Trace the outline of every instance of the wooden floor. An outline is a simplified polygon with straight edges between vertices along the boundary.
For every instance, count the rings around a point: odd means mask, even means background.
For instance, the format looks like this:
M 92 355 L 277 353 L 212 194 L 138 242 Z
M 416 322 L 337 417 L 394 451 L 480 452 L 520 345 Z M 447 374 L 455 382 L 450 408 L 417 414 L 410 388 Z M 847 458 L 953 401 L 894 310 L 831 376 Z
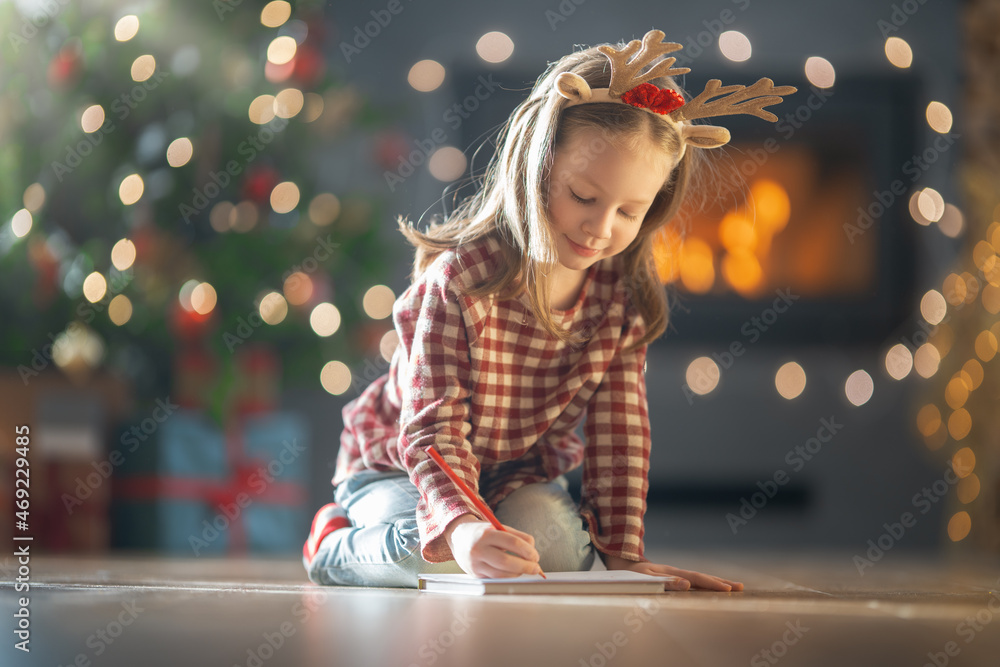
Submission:
M 0 614 L 3 624 L 0 665 L 228 667 L 367 665 L 397 667 L 441 665 L 478 666 L 733 665 L 1000 665 L 1000 565 L 996 562 L 940 562 L 889 554 L 859 576 L 850 554 L 715 554 L 708 559 L 692 553 L 650 553 L 650 557 L 744 581 L 745 593 L 669 593 L 654 597 L 503 596 L 480 598 L 422 594 L 412 590 L 321 588 L 308 584 L 296 560 L 169 560 L 150 558 L 31 558 L 29 592 L 16 592 L 17 563 L 7 557 L 0 589 Z M 30 654 L 15 649 L 15 616 L 26 596 L 30 618 Z

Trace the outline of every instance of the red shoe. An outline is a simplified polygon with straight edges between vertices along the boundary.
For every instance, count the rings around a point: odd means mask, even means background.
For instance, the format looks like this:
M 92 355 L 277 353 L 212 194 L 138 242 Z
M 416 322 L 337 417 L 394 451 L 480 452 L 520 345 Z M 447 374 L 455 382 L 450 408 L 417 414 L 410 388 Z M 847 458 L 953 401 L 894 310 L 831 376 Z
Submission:
M 308 538 L 303 546 L 303 556 L 306 566 L 310 565 L 323 539 L 330 533 L 341 528 L 352 527 L 345 510 L 335 503 L 329 503 L 321 508 L 315 515 Z

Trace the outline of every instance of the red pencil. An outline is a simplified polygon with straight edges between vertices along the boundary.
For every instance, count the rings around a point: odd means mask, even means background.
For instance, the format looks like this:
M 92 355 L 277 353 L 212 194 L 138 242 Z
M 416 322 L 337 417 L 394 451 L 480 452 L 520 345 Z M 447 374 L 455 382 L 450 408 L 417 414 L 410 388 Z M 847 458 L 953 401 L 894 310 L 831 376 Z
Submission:
M 498 520 L 489 508 L 468 486 L 453 470 L 436 450 L 433 446 L 427 446 L 428 453 L 437 463 L 442 470 L 461 490 L 483 516 L 498 530 L 509 532 Z M 544 573 L 540 571 L 540 577 L 547 578 Z

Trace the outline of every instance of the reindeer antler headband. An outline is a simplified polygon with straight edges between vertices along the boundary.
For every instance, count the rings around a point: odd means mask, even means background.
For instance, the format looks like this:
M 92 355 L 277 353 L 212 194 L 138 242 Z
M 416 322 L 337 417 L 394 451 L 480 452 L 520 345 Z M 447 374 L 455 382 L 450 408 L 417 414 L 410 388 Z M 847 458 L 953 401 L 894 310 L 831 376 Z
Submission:
M 582 77 L 571 72 L 561 73 L 556 80 L 556 88 L 559 94 L 568 100 L 564 108 L 586 103 L 625 103 L 662 116 L 679 127 L 683 141 L 681 153 L 688 144 L 700 148 L 716 148 L 729 142 L 730 134 L 726 128 L 708 125 L 695 125 L 685 121 L 722 115 L 749 114 L 774 123 L 778 117 L 762 108 L 782 101 L 782 96 L 794 93 L 797 89 L 791 86 L 775 87 L 771 79 L 762 78 L 750 87 L 740 85 L 722 86 L 719 79 L 710 80 L 701 94 L 686 103 L 678 92 L 671 89 L 661 89 L 647 81 L 660 77 L 681 75 L 689 72 L 690 68 L 673 68 L 676 58 L 668 57 L 654 63 L 659 57 L 683 49 L 680 43 L 664 42 L 664 32 L 652 29 L 641 40 L 633 40 L 620 50 L 605 44 L 597 49 L 607 56 L 611 65 L 611 80 L 609 88 L 592 89 Z

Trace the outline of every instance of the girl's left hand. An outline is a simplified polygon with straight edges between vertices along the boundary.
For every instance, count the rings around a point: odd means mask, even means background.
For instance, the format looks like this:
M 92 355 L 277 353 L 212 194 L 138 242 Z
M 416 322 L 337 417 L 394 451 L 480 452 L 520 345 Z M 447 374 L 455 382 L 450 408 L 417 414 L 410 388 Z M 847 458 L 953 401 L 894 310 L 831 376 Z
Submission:
M 605 554 L 604 559 L 607 570 L 627 570 L 655 576 L 671 576 L 679 578 L 674 582 L 669 582 L 664 586 L 668 590 L 687 590 L 691 588 L 726 592 L 743 590 L 743 584 L 707 574 L 677 568 L 663 564 L 630 561 L 614 556 Z

